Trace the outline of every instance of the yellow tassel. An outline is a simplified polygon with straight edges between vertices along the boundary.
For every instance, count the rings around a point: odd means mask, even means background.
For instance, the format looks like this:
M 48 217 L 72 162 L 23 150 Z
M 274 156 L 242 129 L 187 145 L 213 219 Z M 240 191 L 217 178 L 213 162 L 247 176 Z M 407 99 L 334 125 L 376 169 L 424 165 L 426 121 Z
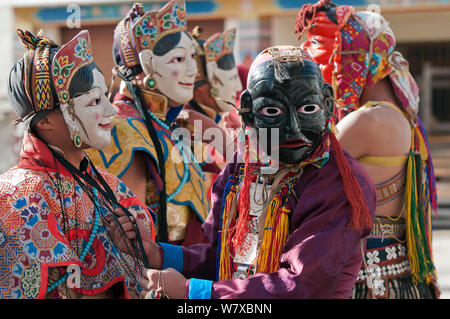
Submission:
M 289 235 L 289 222 L 288 215 L 291 211 L 285 207 L 282 207 L 282 201 L 279 196 L 272 199 L 268 207 L 266 215 L 263 239 L 257 264 L 257 272 L 265 272 L 269 273 L 277 270 L 279 258 Z
M 411 217 L 412 213 L 412 192 L 413 187 L 416 183 L 416 177 L 414 173 L 414 168 L 415 164 L 414 155 L 411 153 L 409 156 L 407 167 L 407 177 L 405 193 L 406 209 L 406 238 L 409 255 L 410 267 L 411 271 L 413 275 L 418 273 L 419 268 L 419 264 L 416 243 L 414 236 L 413 227 L 413 221 Z M 417 191 L 414 186 L 414 196 L 418 197 L 417 196 Z

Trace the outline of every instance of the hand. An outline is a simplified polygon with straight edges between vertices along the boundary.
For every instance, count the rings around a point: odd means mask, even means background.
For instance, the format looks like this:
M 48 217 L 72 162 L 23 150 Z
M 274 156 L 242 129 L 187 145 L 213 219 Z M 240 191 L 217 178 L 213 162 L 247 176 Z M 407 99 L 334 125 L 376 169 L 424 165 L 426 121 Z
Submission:
M 151 267 L 158 269 L 161 267 L 161 259 L 159 247 L 157 244 L 152 241 L 150 234 L 140 219 L 135 218 L 135 214 L 131 212 L 133 216 L 128 216 L 121 208 L 115 209 L 115 211 L 119 225 L 115 222 L 110 222 L 109 231 L 114 244 L 122 252 L 132 255 L 133 257 L 137 257 L 134 252 L 129 250 L 134 245 L 139 248 L 135 229 L 132 222 L 135 221 L 139 231 L 144 249 Z M 120 226 L 123 230 L 119 229 Z
M 168 268 L 164 270 L 145 269 L 143 273 L 143 278 L 140 282 L 144 290 L 141 293 L 141 298 L 146 298 L 149 291 L 158 289 L 172 299 L 186 299 L 186 285 L 187 279 L 181 274 L 173 268 Z

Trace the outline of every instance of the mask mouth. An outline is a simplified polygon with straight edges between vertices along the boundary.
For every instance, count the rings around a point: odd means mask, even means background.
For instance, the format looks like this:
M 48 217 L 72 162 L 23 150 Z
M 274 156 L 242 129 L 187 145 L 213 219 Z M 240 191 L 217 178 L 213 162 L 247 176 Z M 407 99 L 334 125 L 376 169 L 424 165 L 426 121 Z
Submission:
M 180 85 L 188 87 L 192 87 L 194 86 L 194 82 L 178 82 Z
M 279 146 L 280 148 L 299 149 L 299 148 L 307 146 L 310 147 L 312 146 L 312 143 L 306 142 L 300 139 L 291 139 L 284 142 Z
M 111 122 L 107 122 L 109 123 L 101 123 L 98 125 L 102 128 L 106 129 L 110 129 L 112 127 Z

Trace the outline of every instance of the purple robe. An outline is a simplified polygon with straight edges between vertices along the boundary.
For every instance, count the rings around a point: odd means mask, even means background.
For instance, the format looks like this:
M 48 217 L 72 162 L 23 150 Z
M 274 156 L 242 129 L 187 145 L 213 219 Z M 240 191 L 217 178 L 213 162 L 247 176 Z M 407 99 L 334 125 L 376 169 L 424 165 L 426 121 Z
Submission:
M 306 167 L 295 188 L 298 200 L 293 195 L 288 204 L 292 211 L 290 219 L 290 235 L 280 256 L 278 271 L 271 273 L 257 273 L 246 279 L 235 279 L 211 282 L 207 297 L 214 298 L 252 299 L 275 298 L 351 298 L 352 290 L 362 263 L 361 240 L 369 234 L 370 228 L 365 229 L 361 232 L 347 227 L 349 221 L 350 205 L 344 192 L 341 178 L 333 152 L 331 150 L 328 163 L 321 168 L 310 165 Z M 222 199 L 225 184 L 229 175 L 238 173 L 239 163 L 230 163 L 219 175 L 213 187 L 212 196 L 212 208 L 203 226 L 203 231 L 211 243 L 181 247 L 182 263 L 177 266 L 187 278 L 200 278 L 215 281 L 216 277 L 216 257 L 219 225 L 221 221 Z M 365 170 L 354 158 L 344 151 L 347 160 L 361 186 L 367 204 L 372 218 L 374 213 L 376 202 L 375 187 Z M 164 257 L 171 250 L 163 246 Z M 163 260 L 163 266 L 173 266 Z M 189 284 L 188 290 L 192 288 Z

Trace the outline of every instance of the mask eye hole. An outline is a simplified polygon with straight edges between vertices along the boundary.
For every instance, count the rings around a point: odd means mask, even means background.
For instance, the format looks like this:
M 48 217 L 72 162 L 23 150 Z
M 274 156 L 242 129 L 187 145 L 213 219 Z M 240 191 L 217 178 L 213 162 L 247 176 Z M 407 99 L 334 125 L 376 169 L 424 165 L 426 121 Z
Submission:
M 181 56 L 177 56 L 173 58 L 172 58 L 169 63 L 177 64 L 184 63 L 185 59 L 185 57 Z
M 88 106 L 95 106 L 99 105 L 101 101 L 101 97 L 99 97 L 92 99 L 88 104 Z
M 265 116 L 274 117 L 272 116 L 277 116 L 283 113 L 283 110 L 279 109 L 281 108 L 270 106 L 266 107 L 263 107 L 263 108 L 259 110 L 259 113 Z
M 310 104 L 299 107 L 301 108 L 297 111 L 300 113 L 307 114 L 313 114 L 321 110 L 321 107 L 319 105 L 315 104 Z

